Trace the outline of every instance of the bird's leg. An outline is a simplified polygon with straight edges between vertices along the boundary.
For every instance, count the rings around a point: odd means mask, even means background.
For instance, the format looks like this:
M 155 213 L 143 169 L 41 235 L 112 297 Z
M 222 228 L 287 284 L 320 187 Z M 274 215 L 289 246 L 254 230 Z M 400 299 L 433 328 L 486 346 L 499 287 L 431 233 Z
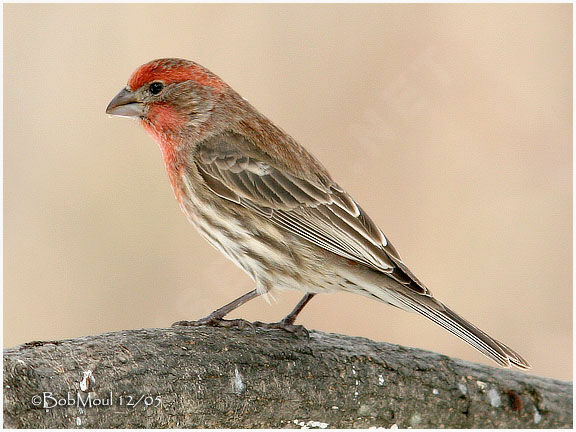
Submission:
M 182 326 L 205 326 L 228 327 L 238 327 L 242 328 L 247 327 L 252 327 L 251 323 L 245 320 L 240 319 L 228 320 L 224 320 L 223 317 L 252 299 L 260 295 L 255 288 L 254 289 L 229 303 L 212 312 L 212 313 L 205 317 L 195 321 L 181 321 L 173 323 L 171 327 Z
M 295 321 L 297 317 L 306 305 L 315 295 L 315 293 L 309 293 L 304 296 L 290 313 L 285 317 L 281 321 L 282 323 L 292 325 Z
M 301 325 L 295 325 L 294 323 L 296 319 L 299 314 L 310 300 L 315 296 L 315 293 L 309 293 L 304 296 L 290 313 L 284 317 L 281 321 L 274 323 L 264 323 L 257 321 L 252 324 L 257 327 L 269 329 L 282 329 L 291 333 L 309 336 L 307 329 Z

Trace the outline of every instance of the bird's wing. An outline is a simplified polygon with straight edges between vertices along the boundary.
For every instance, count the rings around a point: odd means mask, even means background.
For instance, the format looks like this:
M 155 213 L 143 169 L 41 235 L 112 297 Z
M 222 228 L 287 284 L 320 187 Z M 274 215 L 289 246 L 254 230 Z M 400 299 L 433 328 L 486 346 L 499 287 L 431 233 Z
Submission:
M 196 149 L 194 161 L 206 184 L 213 193 L 258 213 L 280 227 L 326 250 L 384 273 L 418 293 L 429 295 L 429 291 L 406 267 L 395 250 L 380 230 L 356 202 L 334 182 L 320 179 L 312 181 L 274 166 L 272 162 L 263 162 L 269 158 L 254 149 L 246 139 L 239 135 L 228 132 L 211 138 L 201 143 Z

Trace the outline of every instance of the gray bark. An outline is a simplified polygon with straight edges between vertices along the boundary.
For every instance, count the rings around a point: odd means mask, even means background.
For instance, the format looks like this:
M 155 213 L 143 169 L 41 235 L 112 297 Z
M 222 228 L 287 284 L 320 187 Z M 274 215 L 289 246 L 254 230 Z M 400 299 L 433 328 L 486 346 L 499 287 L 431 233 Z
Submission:
M 379 427 L 452 428 L 572 428 L 572 383 L 532 376 L 520 372 L 488 367 L 451 358 L 435 353 L 352 337 L 311 331 L 309 339 L 279 330 L 210 328 L 204 327 L 132 330 L 60 341 L 34 342 L 4 350 L 4 426 L 12 428 L 174 428 L 297 428 L 304 427 L 353 428 Z M 53 397 L 68 405 L 52 407 Z

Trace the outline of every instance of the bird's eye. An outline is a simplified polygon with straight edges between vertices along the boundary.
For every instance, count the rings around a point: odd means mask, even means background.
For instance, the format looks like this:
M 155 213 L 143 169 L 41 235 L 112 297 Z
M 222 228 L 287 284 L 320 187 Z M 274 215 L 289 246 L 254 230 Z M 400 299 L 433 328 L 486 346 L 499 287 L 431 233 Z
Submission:
M 159 82 L 154 82 L 150 84 L 149 88 L 150 94 L 151 92 L 154 96 L 155 95 L 159 94 L 162 90 L 164 86 L 163 83 Z

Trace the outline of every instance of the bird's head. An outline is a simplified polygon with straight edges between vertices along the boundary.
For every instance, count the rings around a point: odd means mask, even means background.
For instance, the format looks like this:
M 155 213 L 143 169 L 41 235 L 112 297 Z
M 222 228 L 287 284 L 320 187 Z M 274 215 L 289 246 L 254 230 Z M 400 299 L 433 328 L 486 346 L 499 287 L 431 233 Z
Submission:
M 187 131 L 191 132 L 200 130 L 211 117 L 220 97 L 228 91 L 229 87 L 218 77 L 200 65 L 188 60 L 167 58 L 155 60 L 140 66 L 131 76 L 126 87 L 117 94 L 109 104 L 106 110 L 106 114 L 140 119 L 148 131 L 158 139 L 163 140 L 169 137 L 181 136 Z

